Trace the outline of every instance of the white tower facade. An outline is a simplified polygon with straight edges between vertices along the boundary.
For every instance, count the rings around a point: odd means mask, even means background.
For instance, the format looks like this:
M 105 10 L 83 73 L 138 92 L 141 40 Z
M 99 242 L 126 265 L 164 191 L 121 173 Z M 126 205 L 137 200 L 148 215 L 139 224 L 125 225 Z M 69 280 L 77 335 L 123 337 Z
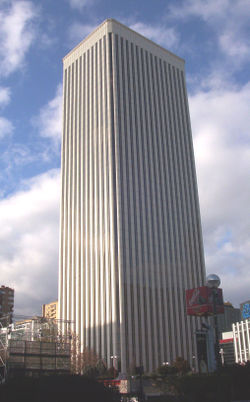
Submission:
M 195 319 L 186 316 L 185 299 L 185 290 L 204 284 L 205 272 L 198 196 L 183 60 L 114 20 L 108 19 L 64 58 L 64 94 L 63 117 L 61 223 L 59 286 L 59 312 L 60 318 L 74 321 L 74 329 L 79 336 L 82 347 L 93 349 L 111 366 L 111 356 L 118 356 L 122 372 L 126 372 L 130 366 L 143 366 L 145 371 L 149 371 L 178 356 L 191 360 L 195 350 Z

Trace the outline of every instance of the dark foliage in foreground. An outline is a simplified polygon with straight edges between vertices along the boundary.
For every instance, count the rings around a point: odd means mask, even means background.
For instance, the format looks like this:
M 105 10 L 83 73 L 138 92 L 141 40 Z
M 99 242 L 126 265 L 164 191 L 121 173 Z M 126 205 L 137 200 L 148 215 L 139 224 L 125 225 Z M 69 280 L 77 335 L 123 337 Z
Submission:
M 210 375 L 193 375 L 175 376 L 171 375 L 165 378 L 163 385 L 165 384 L 165 388 L 172 390 L 175 394 L 178 401 L 189 402 L 229 402 L 233 400 L 250 400 L 250 363 L 244 366 L 236 365 L 230 367 L 226 367 L 215 373 Z
M 49 377 L 31 378 L 17 378 L 9 380 L 6 384 L 0 386 L 0 401 L 7 402 L 77 402 L 115 402 L 119 401 L 118 395 L 112 391 L 104 387 L 103 384 L 97 382 L 97 381 L 79 376 L 47 376 Z

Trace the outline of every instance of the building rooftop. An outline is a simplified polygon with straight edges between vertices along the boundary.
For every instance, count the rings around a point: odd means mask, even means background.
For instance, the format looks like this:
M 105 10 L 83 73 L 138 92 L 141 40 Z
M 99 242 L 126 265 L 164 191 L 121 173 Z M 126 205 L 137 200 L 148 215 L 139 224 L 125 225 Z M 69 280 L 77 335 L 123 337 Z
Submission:
M 125 25 L 112 18 L 108 18 L 89 34 L 63 58 L 63 62 L 64 62 L 74 53 L 80 48 L 84 45 L 91 40 L 92 40 L 93 36 L 98 36 L 98 31 L 99 31 L 106 28 L 107 32 L 112 32 L 112 28 L 115 26 L 118 30 L 121 30 L 129 32 L 134 35 L 136 35 L 138 39 L 145 41 L 150 45 L 154 45 L 156 47 L 161 51 L 165 52 L 171 58 L 175 59 L 182 63 L 186 63 L 184 59 L 176 55 L 170 51 L 137 32 L 133 30 Z

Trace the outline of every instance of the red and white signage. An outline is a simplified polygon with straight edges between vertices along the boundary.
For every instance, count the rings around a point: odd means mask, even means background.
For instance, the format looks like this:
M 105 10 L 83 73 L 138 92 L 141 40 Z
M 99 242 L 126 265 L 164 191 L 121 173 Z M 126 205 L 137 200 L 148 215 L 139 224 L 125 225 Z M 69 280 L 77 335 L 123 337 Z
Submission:
M 210 288 L 206 286 L 196 288 L 187 290 L 186 291 L 186 299 L 187 315 L 201 316 L 206 315 L 213 315 L 214 311 L 214 307 L 213 298 L 215 297 L 216 313 L 216 314 L 220 314 L 224 313 L 224 305 L 223 300 L 222 289 L 219 288 L 215 290 Z M 214 296 L 212 292 L 216 291 L 216 295 Z

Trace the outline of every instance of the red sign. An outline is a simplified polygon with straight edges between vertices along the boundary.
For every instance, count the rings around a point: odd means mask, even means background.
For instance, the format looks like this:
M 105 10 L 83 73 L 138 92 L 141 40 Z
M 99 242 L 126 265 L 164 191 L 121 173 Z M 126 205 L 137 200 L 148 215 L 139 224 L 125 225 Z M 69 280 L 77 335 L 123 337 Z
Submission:
M 219 340 L 219 342 L 220 344 L 233 343 L 234 339 L 233 338 L 229 338 L 227 339 Z
M 97 380 L 100 382 L 104 384 L 104 386 L 109 387 L 119 387 L 121 382 L 120 380 L 112 379 L 105 379 L 101 380 Z
M 214 311 L 214 307 L 213 298 L 215 297 L 216 310 L 216 314 L 220 314 L 224 313 L 224 305 L 223 300 L 222 289 L 212 289 L 205 286 L 196 288 L 187 290 L 186 291 L 186 297 L 187 315 L 201 316 L 206 315 L 213 315 Z M 215 294 L 212 293 L 215 292 Z

